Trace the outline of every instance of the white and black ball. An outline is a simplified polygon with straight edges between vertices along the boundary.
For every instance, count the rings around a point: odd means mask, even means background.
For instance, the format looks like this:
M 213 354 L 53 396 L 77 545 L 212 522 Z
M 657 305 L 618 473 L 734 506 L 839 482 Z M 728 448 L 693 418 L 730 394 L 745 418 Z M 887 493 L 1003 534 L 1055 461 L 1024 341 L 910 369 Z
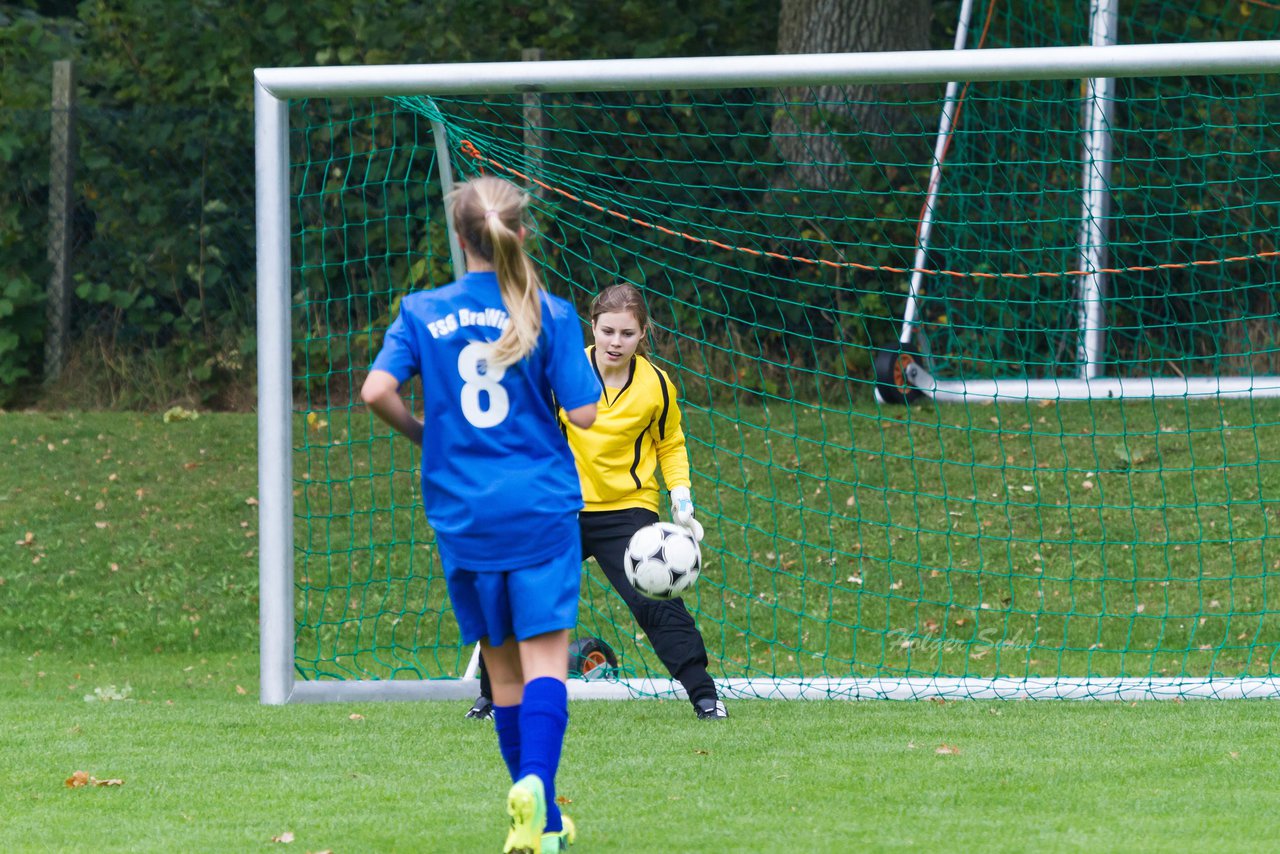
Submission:
M 688 529 L 671 523 L 659 522 L 638 529 L 630 540 L 624 558 L 624 566 L 627 579 L 638 592 L 650 598 L 664 600 L 679 597 L 695 583 L 700 573 L 701 558 L 699 545 Z

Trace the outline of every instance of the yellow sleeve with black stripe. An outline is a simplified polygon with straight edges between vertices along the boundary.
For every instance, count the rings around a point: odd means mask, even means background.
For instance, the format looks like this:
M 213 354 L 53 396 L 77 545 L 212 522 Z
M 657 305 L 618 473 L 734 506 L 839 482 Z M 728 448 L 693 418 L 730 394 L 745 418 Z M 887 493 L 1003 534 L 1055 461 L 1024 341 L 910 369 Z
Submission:
M 667 489 L 690 485 L 688 456 L 674 386 L 667 374 L 643 356 L 637 355 L 632 360 L 628 379 L 622 388 L 603 388 L 594 425 L 586 431 L 569 424 L 562 410 L 560 419 L 577 465 L 587 512 L 641 507 L 659 511 L 659 469 Z M 594 368 L 594 347 L 587 347 L 587 353 Z

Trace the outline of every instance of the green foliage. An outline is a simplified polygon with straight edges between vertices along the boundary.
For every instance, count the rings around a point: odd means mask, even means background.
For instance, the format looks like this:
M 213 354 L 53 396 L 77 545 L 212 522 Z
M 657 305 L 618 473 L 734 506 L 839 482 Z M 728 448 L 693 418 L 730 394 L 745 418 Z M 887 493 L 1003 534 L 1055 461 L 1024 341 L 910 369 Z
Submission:
M 41 295 L 48 272 L 46 259 L 48 104 L 53 60 L 73 60 L 78 82 L 79 159 L 76 165 L 73 263 L 77 291 L 72 320 L 74 336 L 102 341 L 110 352 L 189 365 L 189 379 L 201 387 L 196 399 L 217 400 L 245 375 L 217 369 L 230 351 L 251 359 L 254 317 L 252 69 L 261 66 L 517 60 L 522 48 L 543 47 L 548 59 L 770 51 L 777 0 L 753 0 L 750 10 L 725 0 L 626 2 L 615 7 L 579 0 L 564 0 L 514 12 L 500 4 L 385 2 L 358 5 L 332 0 L 310 3 L 304 16 L 282 2 L 201 0 L 175 5 L 167 0 L 85 0 L 73 3 L 0 3 L 0 157 L 9 165 L 0 180 L 0 338 L 0 403 L 39 377 L 43 323 Z M 385 292 L 403 288 L 425 272 L 412 270 L 418 250 L 401 242 L 378 287 Z M 359 330 L 388 307 L 384 300 L 354 326 L 333 331 L 336 336 Z M 422 200 L 421 187 L 407 190 L 410 203 Z M 363 345 L 352 349 L 350 359 L 367 359 Z M 340 205 L 362 201 L 334 194 Z M 300 329 L 319 319 L 303 316 Z
M 165 0 L 0 3 L 0 161 L 0 294 L 0 403 L 40 378 L 46 255 L 48 103 L 52 61 L 70 58 L 77 67 L 80 141 L 74 195 L 74 336 L 105 341 L 113 353 L 164 354 L 190 367 L 200 400 L 220 399 L 245 376 L 216 369 L 230 351 L 252 357 L 254 290 L 252 69 L 263 66 L 517 60 L 524 48 L 541 48 L 546 60 L 772 53 L 780 0 L 626 0 L 616 3 L 562 0 L 526 7 L 460 2 L 315 0 L 301 16 L 281 0 L 196 0 L 176 5 Z M 868 347 L 894 339 L 902 305 L 903 277 L 865 272 L 837 274 L 775 259 L 694 254 L 692 277 L 682 282 L 646 260 L 624 261 L 608 272 L 673 297 L 671 328 L 687 328 L 711 305 L 727 319 L 721 344 L 761 321 L 766 329 L 753 356 L 771 365 L 756 385 L 781 389 L 794 359 L 785 338 L 792 334 L 822 342 L 840 370 L 867 371 Z M 428 128 L 391 113 L 369 127 L 352 120 L 344 106 L 307 105 L 313 118 L 329 108 L 342 134 L 328 141 L 325 168 L 299 179 L 299 220 L 316 203 L 342 209 L 343 230 L 325 235 L 324 251 L 294 296 L 300 307 L 317 293 L 329 294 L 297 321 L 299 332 L 323 323 L 333 339 L 373 330 L 397 291 L 448 276 L 447 254 L 427 247 L 439 241 L 416 231 L 367 241 L 356 222 L 401 207 L 439 204 L 422 182 L 389 188 L 385 198 L 361 197 L 349 154 L 373 144 L 378 167 L 412 156 L 431 160 Z M 580 153 L 631 163 L 596 188 L 643 208 L 655 203 L 632 188 L 636 158 L 665 162 L 662 182 L 714 188 L 691 202 L 708 211 L 703 230 L 750 230 L 759 250 L 806 257 L 829 255 L 849 245 L 825 226 L 785 232 L 774 227 L 785 200 L 749 198 L 719 188 L 760 185 L 752 163 L 769 152 L 767 134 L 737 136 L 686 101 L 666 105 L 664 119 L 684 134 L 715 134 L 727 167 L 711 176 L 691 151 L 673 157 L 664 135 L 639 133 L 655 102 L 643 95 L 627 107 L 620 96 L 600 101 L 618 119 L 617 138 Z M 958 223 L 975 223 L 967 238 L 952 240 L 946 221 L 937 223 L 931 266 L 981 272 L 1017 265 L 1016 246 L 1073 246 L 1079 206 L 1024 216 L 1039 187 L 1067 188 L 1078 179 L 1076 135 L 1064 149 L 1034 154 L 992 150 L 976 118 L 996 87 L 972 89 L 961 126 L 978 132 L 955 139 L 949 163 L 973 158 L 983 170 L 975 188 L 948 187 L 956 196 L 993 207 L 943 210 Z M 1068 366 L 1074 352 L 1071 296 L 1000 290 L 979 306 L 968 282 L 952 281 L 927 294 L 921 322 L 935 352 L 956 353 L 956 368 L 1021 358 L 1029 342 L 1011 334 L 997 342 L 984 332 L 992 327 L 1054 330 L 1058 341 L 1033 361 Z M 1178 329 L 1166 340 L 1138 342 L 1112 336 L 1113 358 L 1164 358 L 1204 348 L 1206 319 L 1217 311 L 1273 353 L 1275 332 L 1258 318 L 1267 313 L 1267 282 L 1248 282 L 1238 304 L 1198 306 L 1180 281 L 1172 290 L 1189 295 L 1159 302 L 1167 282 L 1151 276 L 1117 283 L 1113 297 L 1148 307 L 1114 312 L 1119 326 Z M 901 153 L 899 174 L 860 174 L 880 167 L 848 137 L 843 146 L 857 229 L 878 229 L 856 248 L 862 263 L 907 266 L 929 158 L 928 147 Z M 1204 0 L 1195 4 L 1138 3 L 1122 17 L 1121 41 L 1260 38 L 1275 34 L 1280 13 L 1263 5 Z M 970 44 L 986 31 L 986 47 L 1074 44 L 1087 38 L 1078 2 L 1052 0 L 1036 14 L 1002 14 L 975 19 Z M 1194 174 L 1142 184 L 1156 188 L 1139 216 L 1144 231 L 1117 238 L 1137 247 L 1198 239 L 1184 187 Z M 1212 167 L 1206 183 L 1220 183 L 1229 159 L 1212 164 L 1213 150 L 1231 151 L 1237 129 L 1265 115 L 1261 96 L 1251 108 L 1243 98 L 1233 116 L 1205 115 L 1206 133 L 1187 150 Z M 1032 140 L 1046 127 L 1075 127 L 1079 103 L 1074 83 L 1022 93 L 1037 115 L 1012 118 Z M 1250 199 L 1217 202 L 1239 232 L 1259 235 L 1253 246 L 1223 248 L 1222 254 L 1268 250 L 1272 222 L 1240 222 Z M 582 287 L 581 245 L 562 244 L 545 255 L 550 272 Z M 1170 102 L 1170 91 L 1140 82 L 1116 106 L 1144 127 L 1143 103 Z M 950 47 L 959 0 L 936 0 L 930 38 L 935 47 Z M 938 105 L 925 96 L 901 112 L 926 140 L 936 125 Z M 989 161 L 1021 155 L 1044 168 L 1023 186 Z M 340 374 L 364 357 L 364 342 L 324 347 Z M 1039 258 L 1036 267 L 1062 270 L 1076 265 L 1068 251 Z M 543 225 L 557 229 L 555 202 L 543 200 Z M 758 317 L 757 293 L 770 295 L 769 317 Z M 1011 182 L 1002 195 L 982 192 L 991 180 Z M 357 264 L 333 265 L 328 252 L 339 249 Z M 838 212 L 818 205 L 809 214 L 819 221 Z M 339 310 L 343 299 L 357 301 L 351 319 Z M 1125 155 L 1138 163 L 1153 152 L 1135 149 Z M 843 324 L 833 303 L 858 318 Z M 752 281 L 751 288 L 725 286 L 734 279 Z M 415 156 L 379 145 L 417 148 Z
M 10 399 L 22 380 L 33 375 L 35 358 L 43 341 L 44 301 L 43 288 L 26 276 L 11 270 L 0 271 L 5 278 L 0 279 L 0 406 Z

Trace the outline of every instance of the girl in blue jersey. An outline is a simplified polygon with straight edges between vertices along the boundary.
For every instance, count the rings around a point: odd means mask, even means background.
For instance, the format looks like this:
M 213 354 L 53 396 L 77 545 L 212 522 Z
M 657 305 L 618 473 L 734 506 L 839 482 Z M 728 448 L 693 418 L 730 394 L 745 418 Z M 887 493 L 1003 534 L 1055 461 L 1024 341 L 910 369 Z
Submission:
M 479 642 L 492 685 L 499 748 L 513 779 L 506 804 L 511 820 L 504 852 L 526 854 L 560 850 L 572 841 L 573 827 L 556 806 L 554 784 L 568 718 L 566 686 L 569 630 L 576 625 L 581 563 L 578 517 L 583 501 L 572 454 L 556 418 L 557 402 L 573 425 L 585 429 L 594 423 L 601 386 L 583 351 L 579 323 L 571 305 L 545 291 L 524 246 L 526 194 L 505 180 L 485 176 L 461 185 L 447 200 L 470 272 L 451 285 L 406 296 L 362 388 L 361 397 L 378 417 L 422 448 L 421 479 L 425 513 L 435 532 L 450 598 L 465 643 Z M 421 376 L 424 418 L 420 421 L 401 399 L 400 386 L 415 375 Z

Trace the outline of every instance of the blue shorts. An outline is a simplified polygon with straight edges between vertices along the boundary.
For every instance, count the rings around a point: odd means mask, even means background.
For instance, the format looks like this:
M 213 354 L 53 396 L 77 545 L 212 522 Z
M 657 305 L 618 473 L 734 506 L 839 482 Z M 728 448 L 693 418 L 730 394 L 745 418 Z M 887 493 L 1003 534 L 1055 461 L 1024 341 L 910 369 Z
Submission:
M 512 634 L 519 642 L 551 631 L 575 628 L 577 621 L 581 576 L 580 543 L 576 543 L 563 555 L 537 567 L 504 571 L 472 571 L 461 568 L 446 569 L 447 590 L 460 628 L 463 643 L 470 644 L 487 637 L 491 645 L 499 646 Z

